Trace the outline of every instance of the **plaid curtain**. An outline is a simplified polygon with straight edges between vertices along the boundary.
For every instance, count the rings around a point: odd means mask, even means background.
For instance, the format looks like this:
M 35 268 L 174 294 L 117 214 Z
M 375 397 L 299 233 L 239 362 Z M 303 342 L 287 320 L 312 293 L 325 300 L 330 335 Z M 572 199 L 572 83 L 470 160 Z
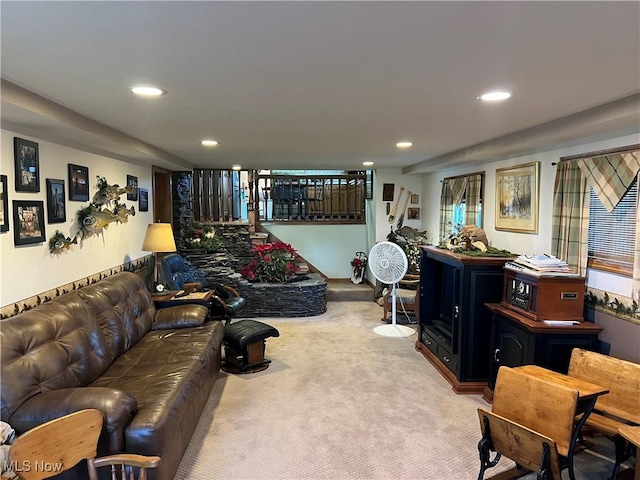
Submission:
M 453 204 L 454 206 L 452 187 L 452 179 L 444 179 L 442 183 L 442 187 L 440 205 L 440 218 L 439 241 L 442 242 L 450 232 L 452 226 L 453 212 Z
M 478 225 L 478 218 L 480 210 L 480 198 L 482 187 L 482 174 L 477 174 L 467 177 L 466 198 L 466 204 L 465 221 L 466 225 Z
M 448 179 L 451 187 L 453 202 L 455 205 L 459 205 L 462 203 L 467 185 L 468 181 L 468 177 L 461 177 L 455 178 Z
M 569 160 L 558 163 L 557 167 L 554 188 L 552 230 L 552 251 L 555 256 L 566 261 L 569 265 L 582 275 L 586 275 L 587 255 L 589 200 L 589 190 L 587 180 L 582 173 L 577 160 Z
M 640 152 L 636 151 L 619 154 L 589 158 L 578 159 L 577 162 L 582 173 L 587 179 L 589 184 L 593 189 L 607 211 L 611 212 L 623 197 L 635 179 L 640 169 Z

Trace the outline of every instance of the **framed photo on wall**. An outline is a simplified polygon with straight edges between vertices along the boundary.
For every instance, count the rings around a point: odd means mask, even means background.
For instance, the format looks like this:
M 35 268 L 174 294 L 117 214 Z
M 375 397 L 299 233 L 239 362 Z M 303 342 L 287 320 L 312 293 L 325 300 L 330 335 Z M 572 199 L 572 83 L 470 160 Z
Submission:
M 46 179 L 47 205 L 47 213 L 48 223 L 62 223 L 66 221 L 65 189 L 65 184 L 64 180 L 56 179 Z
M 8 183 L 6 175 L 0 175 L 0 232 L 5 232 L 9 230 L 8 188 Z
M 495 229 L 505 231 L 538 234 L 539 176 L 539 162 L 525 164 L 496 170 L 496 198 Z
M 68 164 L 69 195 L 69 201 L 89 201 L 88 167 L 81 166 L 73 164 Z
M 39 159 L 38 144 L 18 137 L 14 137 L 15 184 L 15 190 L 18 192 L 40 192 L 40 187 L 39 178 L 40 174 L 39 169 Z
M 126 185 L 129 186 L 133 187 L 134 191 L 130 193 L 127 193 L 127 200 L 136 201 L 138 201 L 138 179 L 136 176 L 128 175 L 126 177 Z
M 393 201 L 394 195 L 395 184 L 385 183 L 383 184 L 382 197 L 382 201 L 389 202 Z
M 14 245 L 23 245 L 27 244 L 40 243 L 45 241 L 44 208 L 44 201 L 19 201 L 13 200 L 14 240 Z
M 148 201 L 148 190 L 146 189 L 140 188 L 139 191 L 139 211 L 144 212 L 148 211 L 149 210 Z
M 410 220 L 419 220 L 420 218 L 420 208 L 416 207 L 409 207 L 407 211 L 407 218 Z

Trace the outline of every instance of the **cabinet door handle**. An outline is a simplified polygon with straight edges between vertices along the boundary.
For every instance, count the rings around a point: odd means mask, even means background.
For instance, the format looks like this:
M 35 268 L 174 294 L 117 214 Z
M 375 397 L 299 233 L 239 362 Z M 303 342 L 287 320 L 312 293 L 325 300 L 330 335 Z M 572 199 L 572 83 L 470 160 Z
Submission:
M 499 355 L 500 351 L 499 347 L 498 349 L 497 347 L 494 352 L 493 358 L 496 363 L 500 363 Z
M 459 315 L 459 306 L 457 305 L 455 306 L 454 307 L 454 319 L 457 320 Z
M 446 362 L 450 362 L 450 360 L 447 356 L 443 356 L 443 360 Z
M 425 341 L 427 345 L 432 345 L 432 342 L 430 340 L 426 339 Z

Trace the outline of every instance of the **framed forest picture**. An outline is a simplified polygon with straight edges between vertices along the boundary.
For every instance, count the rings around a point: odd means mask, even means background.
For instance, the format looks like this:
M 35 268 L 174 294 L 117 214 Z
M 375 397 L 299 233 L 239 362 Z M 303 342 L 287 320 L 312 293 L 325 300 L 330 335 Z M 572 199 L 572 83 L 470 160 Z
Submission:
M 538 233 L 539 177 L 539 162 L 525 164 L 496 170 L 496 198 L 495 229 L 505 231 L 524 233 Z

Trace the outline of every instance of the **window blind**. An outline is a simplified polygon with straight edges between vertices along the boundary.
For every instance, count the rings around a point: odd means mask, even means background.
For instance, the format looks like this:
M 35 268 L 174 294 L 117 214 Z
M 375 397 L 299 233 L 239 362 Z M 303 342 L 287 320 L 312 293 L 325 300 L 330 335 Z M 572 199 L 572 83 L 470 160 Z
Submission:
M 588 254 L 591 258 L 624 264 L 634 265 L 635 238 L 638 197 L 638 187 L 636 179 L 629 188 L 613 211 L 608 212 L 592 188 L 590 188 L 590 202 L 588 240 Z

